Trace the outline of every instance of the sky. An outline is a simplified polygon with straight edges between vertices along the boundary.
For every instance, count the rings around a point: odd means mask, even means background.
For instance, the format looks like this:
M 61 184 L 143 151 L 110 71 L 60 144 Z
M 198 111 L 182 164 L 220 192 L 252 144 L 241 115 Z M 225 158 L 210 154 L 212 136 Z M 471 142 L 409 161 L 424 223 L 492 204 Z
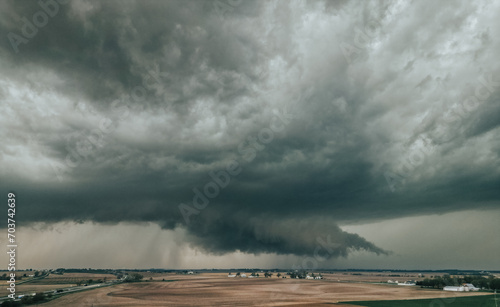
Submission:
M 500 1 L 246 1 L 232 0 L 198 1 L 45 1 L 0 1 L 0 187 L 5 203 L 9 192 L 16 194 L 17 264 L 22 268 L 89 267 L 102 268 L 286 268 L 475 269 L 500 270 L 500 246 L 500 64 L 497 57 L 500 49 Z M 6 215 L 0 222 L 0 229 L 7 234 Z M 6 268 L 8 255 L 1 255 L 0 260 Z

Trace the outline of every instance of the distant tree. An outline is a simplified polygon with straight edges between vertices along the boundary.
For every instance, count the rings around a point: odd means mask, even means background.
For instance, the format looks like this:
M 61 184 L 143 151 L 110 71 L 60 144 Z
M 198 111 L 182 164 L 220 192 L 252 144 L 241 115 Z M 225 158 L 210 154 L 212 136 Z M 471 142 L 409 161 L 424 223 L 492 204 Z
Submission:
M 236 275 L 238 277 L 241 275 L 240 272 L 237 272 Z
M 80 285 L 84 282 L 82 280 L 78 280 L 80 281 L 77 281 L 76 285 L 77 283 L 77 286 L 82 286 Z
M 277 277 L 280 278 L 282 274 L 280 272 L 279 274 L 278 272 Z
M 151 281 L 154 279 L 151 277 L 148 279 Z
M 23 296 L 21 299 L 21 304 L 32 304 L 33 302 L 33 297 L 31 296 Z
M 39 271 L 35 271 L 34 276 L 37 277 L 39 276 L 40 272 Z
M 89 283 L 89 285 L 93 283 L 93 279 L 89 279 L 87 282 L 88 285 Z
M 472 282 L 476 287 L 483 288 L 488 288 L 488 283 L 487 279 L 483 277 L 480 277 L 476 279 Z
M 17 301 L 7 300 L 8 301 L 4 301 L 0 306 L 5 307 L 19 307 L 21 306 L 21 302 Z
M 131 275 L 132 281 L 139 281 L 143 279 L 143 275 L 142 275 L 138 273 L 132 273 Z
M 500 290 L 500 280 L 499 278 L 495 278 L 491 280 L 489 284 L 490 289 L 495 290 Z

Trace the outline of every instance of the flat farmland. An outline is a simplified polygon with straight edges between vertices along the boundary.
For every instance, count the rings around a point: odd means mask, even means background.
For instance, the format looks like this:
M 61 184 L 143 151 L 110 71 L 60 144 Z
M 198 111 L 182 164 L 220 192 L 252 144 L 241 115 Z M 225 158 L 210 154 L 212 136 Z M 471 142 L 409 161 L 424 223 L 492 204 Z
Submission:
M 490 293 L 456 293 L 437 290 L 422 289 L 418 287 L 394 286 L 370 283 L 352 282 L 339 282 L 331 279 L 319 280 L 305 280 L 274 278 L 228 278 L 226 274 L 207 274 L 187 275 L 165 274 L 161 276 L 154 276 L 155 280 L 136 283 L 125 283 L 114 286 L 70 294 L 41 305 L 45 307 L 58 306 L 192 306 L 329 306 L 348 306 L 339 302 L 353 301 L 384 300 L 396 300 L 438 298 L 481 295 Z M 170 282 L 154 281 L 161 277 L 167 280 L 175 280 Z
M 109 274 L 74 273 L 66 273 L 62 275 L 53 274 L 41 279 L 33 279 L 25 277 L 16 283 L 16 295 L 29 294 L 39 292 L 71 287 L 76 286 L 79 281 L 87 282 L 91 278 L 94 282 L 100 279 L 104 281 L 105 277 L 107 281 L 115 280 L 116 276 Z M 0 296 L 6 296 L 11 293 L 7 289 L 9 281 L 3 280 L 0 283 Z
M 322 274 L 325 278 L 338 281 L 357 282 L 386 282 L 389 280 L 403 282 L 408 280 L 421 281 L 432 276 L 442 276 L 446 273 L 424 272 L 423 275 L 419 275 L 419 273 L 409 272 L 402 273 L 390 272 L 384 273 L 386 272 L 336 272 L 334 273 L 326 273 Z
M 104 274 L 84 273 L 65 273 L 61 275 L 57 274 L 50 274 L 44 279 L 51 279 L 63 277 L 72 278 L 89 279 L 102 279 L 106 278 L 109 280 L 116 279 L 116 276 L 112 274 Z
M 90 278 L 95 282 L 98 280 L 105 280 L 109 281 L 117 279 L 115 275 L 109 274 L 102 274 L 80 273 L 66 273 L 62 275 L 56 274 L 51 274 L 43 279 L 39 279 L 28 282 L 34 284 L 76 284 L 80 281 L 83 281 L 85 284 Z

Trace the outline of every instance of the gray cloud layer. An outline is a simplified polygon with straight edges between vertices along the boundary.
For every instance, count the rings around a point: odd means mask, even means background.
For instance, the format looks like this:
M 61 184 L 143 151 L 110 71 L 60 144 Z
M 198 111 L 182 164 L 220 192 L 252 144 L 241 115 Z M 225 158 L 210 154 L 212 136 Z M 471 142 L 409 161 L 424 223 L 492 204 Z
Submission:
M 125 221 L 153 221 L 165 228 L 185 227 L 193 244 L 217 254 L 237 250 L 251 253 L 312 254 L 317 236 L 330 234 L 337 245 L 332 256 L 347 255 L 350 250 L 361 249 L 384 254 L 383 250 L 354 234 L 343 232 L 336 223 L 455 211 L 467 208 L 498 208 L 500 176 L 499 162 L 500 74 L 497 58 L 499 47 L 498 4 L 478 2 L 377 2 L 301 2 L 149 1 L 77 1 L 49 6 L 46 23 L 33 35 L 22 18 L 32 21 L 43 8 L 35 2 L 3 1 L 0 9 L 1 49 L 1 134 L 0 156 L 2 185 L 19 194 L 19 218 L 24 222 L 74 220 L 90 220 L 105 223 Z M 242 170 L 204 206 L 193 206 L 194 187 L 201 191 L 214 180 L 208 173 L 224 171 L 233 160 Z M 182 203 L 195 212 L 187 225 L 178 207 Z

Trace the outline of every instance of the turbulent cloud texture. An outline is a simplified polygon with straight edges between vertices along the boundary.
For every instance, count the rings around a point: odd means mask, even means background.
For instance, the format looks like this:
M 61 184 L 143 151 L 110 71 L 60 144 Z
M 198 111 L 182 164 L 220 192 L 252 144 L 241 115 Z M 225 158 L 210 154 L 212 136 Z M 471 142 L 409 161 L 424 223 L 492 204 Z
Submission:
M 499 2 L 376 1 L 215 1 L 40 1 L 3 1 L 0 5 L 0 32 L 4 38 L 0 47 L 0 138 L 0 160 L 2 188 L 18 194 L 18 219 L 24 223 L 74 220 L 105 223 L 134 222 L 154 222 L 166 229 L 184 228 L 190 243 L 212 253 L 244 252 L 305 255 L 313 253 L 319 236 L 329 235 L 335 245 L 330 256 L 346 256 L 351 250 L 365 250 L 379 254 L 387 252 L 355 234 L 342 231 L 337 224 L 475 209 L 498 208 L 500 197 L 500 133 Z

